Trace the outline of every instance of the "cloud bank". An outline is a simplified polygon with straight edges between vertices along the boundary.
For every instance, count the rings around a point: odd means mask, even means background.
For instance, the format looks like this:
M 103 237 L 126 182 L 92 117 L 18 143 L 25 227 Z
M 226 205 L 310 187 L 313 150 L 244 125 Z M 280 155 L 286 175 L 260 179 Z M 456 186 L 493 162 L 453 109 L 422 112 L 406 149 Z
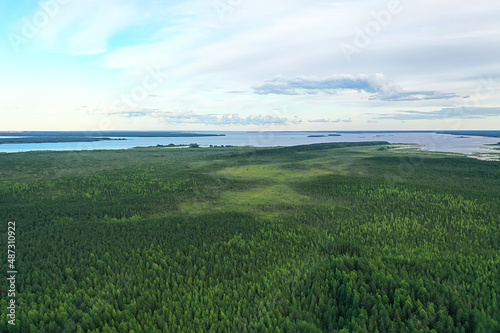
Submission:
M 237 113 L 215 114 L 203 114 L 197 113 L 191 110 L 171 111 L 166 111 L 158 109 L 128 109 L 130 110 L 106 111 L 104 113 L 109 116 L 130 118 L 143 117 L 155 118 L 165 123 L 174 124 L 188 123 L 193 124 L 224 125 L 285 125 L 289 122 L 288 118 L 269 115 L 263 115 L 259 114 L 242 117 Z
M 402 111 L 392 114 L 383 114 L 378 116 L 377 119 L 409 120 L 427 120 L 450 119 L 460 118 L 467 119 L 481 119 L 491 117 L 500 116 L 500 107 L 468 107 L 464 106 L 462 107 L 453 107 L 441 108 L 440 110 L 430 111 L 414 111 L 410 110 L 406 111 Z
M 347 122 L 352 122 L 352 120 L 351 118 L 345 119 L 336 119 L 334 120 L 322 118 L 320 119 L 316 119 L 308 120 L 309 123 L 337 123 L 344 122 L 349 123 Z
M 409 101 L 424 100 L 447 99 L 458 97 L 455 93 L 443 93 L 435 91 L 407 91 L 391 80 L 387 79 L 383 74 L 337 74 L 326 77 L 308 76 L 298 76 L 291 78 L 280 75 L 266 81 L 262 84 L 253 86 L 254 94 L 265 95 L 269 94 L 292 95 L 308 95 L 327 94 L 334 95 L 344 90 L 352 90 L 371 94 L 370 99 L 376 99 L 386 101 Z

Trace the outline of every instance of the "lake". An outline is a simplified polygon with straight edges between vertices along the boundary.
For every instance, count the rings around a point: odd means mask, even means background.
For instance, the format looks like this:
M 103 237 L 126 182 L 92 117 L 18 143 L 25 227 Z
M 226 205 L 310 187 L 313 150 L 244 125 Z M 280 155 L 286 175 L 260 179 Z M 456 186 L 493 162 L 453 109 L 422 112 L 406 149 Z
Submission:
M 386 141 L 391 143 L 412 144 L 418 145 L 421 150 L 467 154 L 496 153 L 500 152 L 485 144 L 494 144 L 500 141 L 500 138 L 475 136 L 466 136 L 462 137 L 457 135 L 441 134 L 426 132 L 359 132 L 355 133 L 331 132 L 311 132 L 272 132 L 216 131 L 199 131 L 195 133 L 225 134 L 225 136 L 187 137 L 126 137 L 126 140 L 86 142 L 44 143 L 22 144 L 0 144 L 0 152 L 18 152 L 52 150 L 57 151 L 73 150 L 124 149 L 140 146 L 150 146 L 174 144 L 185 144 L 196 143 L 201 146 L 218 145 L 246 146 L 263 147 L 300 145 L 306 144 L 332 142 Z M 311 135 L 324 135 L 337 133 L 341 136 L 317 137 L 307 137 Z

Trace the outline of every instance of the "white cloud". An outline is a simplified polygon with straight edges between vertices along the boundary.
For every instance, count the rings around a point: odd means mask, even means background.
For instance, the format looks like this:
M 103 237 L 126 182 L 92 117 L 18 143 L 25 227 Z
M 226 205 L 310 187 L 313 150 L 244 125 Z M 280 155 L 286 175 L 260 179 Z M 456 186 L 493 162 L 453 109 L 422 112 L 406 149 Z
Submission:
M 36 48 L 56 51 L 79 55 L 89 55 L 107 52 L 111 38 L 129 27 L 137 24 L 147 19 L 148 13 L 142 10 L 138 0 L 109 0 L 105 2 L 94 0 L 90 0 L 83 2 L 72 1 L 52 8 L 50 12 L 41 5 L 31 14 L 27 15 L 28 21 L 32 21 L 32 17 L 37 13 L 52 13 L 44 26 L 40 28 L 33 41 Z
M 308 122 L 313 123 L 327 123 L 332 122 L 328 119 L 321 118 L 323 119 L 318 119 L 308 120 Z
M 156 119 L 169 124 L 185 123 L 198 124 L 223 125 L 284 125 L 289 122 L 287 118 L 269 115 L 256 114 L 242 117 L 237 113 L 215 114 L 205 114 L 197 113 L 191 110 L 166 111 L 157 109 L 128 109 L 126 110 L 121 109 L 117 110 L 97 110 L 108 116 L 131 118 L 142 117 L 148 117 Z
M 82 2 L 71 1 L 60 9 L 30 42 L 40 53 L 27 50 L 23 57 L 9 59 L 14 65 L 3 72 L 0 87 L 7 91 L 4 103 L 23 106 L 23 115 L 52 112 L 62 114 L 79 105 L 110 104 L 122 95 L 129 95 L 142 87 L 147 68 L 160 68 L 163 82 L 147 93 L 151 98 L 141 98 L 124 118 L 114 118 L 131 126 L 156 125 L 160 119 L 173 123 L 192 124 L 286 124 L 287 128 L 328 126 L 330 122 L 345 126 L 360 124 L 360 115 L 378 110 L 378 127 L 393 126 L 401 118 L 420 117 L 422 127 L 430 124 L 456 105 L 458 96 L 470 96 L 475 99 L 476 115 L 491 112 L 485 109 L 500 105 L 497 77 L 500 60 L 499 28 L 500 3 L 483 0 L 471 2 L 444 0 L 438 2 L 427 0 L 415 2 L 400 0 L 404 9 L 348 64 L 339 47 L 340 43 L 353 41 L 356 26 L 363 28 L 373 17 L 370 13 L 387 8 L 388 1 L 357 0 L 353 1 L 322 1 L 293 0 L 286 2 L 274 0 L 234 1 L 234 8 L 220 19 L 211 1 L 201 0 L 174 1 L 152 0 L 91 0 Z M 273 114 L 269 109 L 288 109 L 286 116 Z M 485 88 L 477 77 L 494 77 Z M 406 102 L 411 102 L 410 111 L 397 111 Z M 29 19 L 40 7 L 22 13 Z M 22 126 L 24 120 L 13 113 L 9 114 Z M 477 88 L 486 93 L 476 99 Z M 22 98 L 30 95 L 30 105 Z M 483 126 L 494 126 L 485 120 Z
M 322 118 L 320 119 L 316 119 L 308 120 L 309 123 L 338 123 L 343 122 L 347 123 L 352 122 L 352 120 L 351 118 L 343 119 L 333 119 L 335 120 Z
M 463 106 L 461 107 L 451 107 L 430 111 L 399 111 L 395 113 L 380 114 L 377 118 L 380 119 L 409 120 L 417 120 L 454 119 L 458 118 L 465 119 L 480 119 L 500 116 L 500 107 L 475 107 Z
M 406 91 L 398 85 L 381 74 L 359 74 L 355 75 L 347 74 L 338 74 L 327 77 L 301 76 L 290 78 L 282 76 L 278 76 L 259 85 L 254 86 L 254 92 L 257 94 L 264 94 L 302 95 L 323 93 L 326 94 L 336 94 L 344 90 L 353 90 L 372 94 L 371 98 L 389 101 L 407 101 L 437 99 L 447 99 L 459 96 L 453 93 L 441 93 L 434 91 Z

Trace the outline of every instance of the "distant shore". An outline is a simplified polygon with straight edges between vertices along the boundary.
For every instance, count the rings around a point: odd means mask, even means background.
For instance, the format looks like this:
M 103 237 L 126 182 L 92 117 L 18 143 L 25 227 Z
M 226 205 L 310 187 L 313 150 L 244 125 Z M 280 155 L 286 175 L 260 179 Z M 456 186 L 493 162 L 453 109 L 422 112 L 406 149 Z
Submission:
M 161 131 L 85 131 L 87 132 L 79 131 L 3 131 L 5 132 L 0 131 L 0 136 L 31 137 L 46 137 L 55 138 L 59 137 L 84 138 L 111 137 L 201 137 L 224 136 L 226 134 L 199 133 L 187 132 Z
M 100 138 L 94 137 L 19 137 L 21 138 L 15 137 L 17 138 L 0 138 L 0 144 L 25 144 L 48 143 L 57 143 L 80 142 L 86 142 L 107 141 L 111 141 L 128 140 L 124 138 L 119 138 L 117 139 L 104 137 Z

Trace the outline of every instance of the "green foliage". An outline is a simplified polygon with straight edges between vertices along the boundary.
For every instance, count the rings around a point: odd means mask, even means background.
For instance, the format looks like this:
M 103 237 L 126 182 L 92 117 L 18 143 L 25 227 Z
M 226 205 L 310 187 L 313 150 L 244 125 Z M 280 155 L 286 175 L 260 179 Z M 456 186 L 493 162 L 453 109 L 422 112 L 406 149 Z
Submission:
M 154 149 L 84 152 L 0 154 L 0 221 L 17 221 L 17 326 L 7 325 L 5 294 L 0 301 L 0 332 L 499 332 L 500 312 L 498 305 L 500 290 L 500 163 L 423 153 L 402 154 L 393 149 L 379 151 L 380 145 L 358 143 L 351 145 L 314 145 L 297 148 Z M 6 248 L 6 226 L 0 232 L 0 247 Z M 80 156 L 78 164 L 66 163 Z M 0 269 L 7 271 L 4 260 Z

